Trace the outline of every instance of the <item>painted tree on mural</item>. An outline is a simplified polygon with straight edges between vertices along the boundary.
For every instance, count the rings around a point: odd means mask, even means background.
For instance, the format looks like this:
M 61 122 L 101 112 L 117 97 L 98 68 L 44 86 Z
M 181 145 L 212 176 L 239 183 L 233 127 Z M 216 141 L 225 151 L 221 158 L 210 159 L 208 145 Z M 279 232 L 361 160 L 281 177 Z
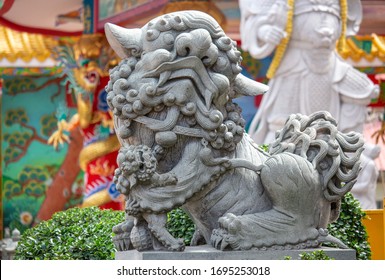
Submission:
M 57 85 L 56 92 L 50 96 L 51 102 L 60 95 L 61 91 L 60 83 L 64 79 L 60 77 L 55 77 L 46 81 L 40 85 L 36 81 L 36 77 L 26 77 L 17 77 L 13 79 L 6 80 L 4 83 L 4 87 L 7 91 L 8 95 L 13 96 L 26 93 L 37 92 L 51 85 Z
M 17 131 L 10 133 L 4 133 L 4 140 L 8 142 L 8 146 L 4 152 L 4 162 L 6 166 L 12 162 L 16 162 L 25 155 L 29 147 L 33 141 L 37 141 L 43 144 L 47 144 L 47 136 L 54 131 L 56 124 L 56 118 L 52 115 L 46 115 L 42 117 L 40 121 L 42 136 L 37 132 L 36 128 L 29 124 L 29 119 L 23 107 L 18 109 L 13 109 L 6 112 L 5 121 L 6 126 L 18 125 L 27 130 L 23 132 Z
M 69 134 L 70 141 L 67 154 L 60 168 L 54 177 L 52 183 L 46 192 L 46 197 L 36 217 L 36 221 L 46 220 L 50 219 L 55 212 L 63 210 L 71 198 L 72 190 L 71 188 L 77 177 L 80 171 L 80 168 L 78 162 L 78 157 L 80 152 L 83 147 L 83 137 L 79 129 L 74 129 Z
M 48 166 L 50 165 L 39 166 L 25 165 L 16 178 L 5 178 L 3 185 L 3 196 L 7 199 L 11 199 L 25 195 L 29 197 L 41 198 L 43 201 L 35 218 L 37 221 L 49 219 L 53 213 L 64 209 L 70 205 L 70 200 L 78 200 L 81 196 L 82 192 L 72 186 L 77 186 L 81 189 L 81 184 L 77 182 L 80 169 L 77 163 L 80 150 L 82 148 L 83 138 L 80 130 L 76 129 L 69 134 L 71 141 L 69 145 L 64 159 L 60 166 Z M 28 154 L 34 154 L 34 146 L 37 142 L 40 145 L 49 146 L 47 142 L 48 138 L 56 129 L 57 120 L 55 113 L 45 114 L 41 115 L 37 123 L 32 120 L 33 116 L 31 112 L 25 109 L 27 105 L 23 104 L 24 107 L 14 108 L 10 108 L 3 113 L 3 123 L 8 129 L 3 135 L 3 168 L 9 168 L 13 164 L 18 164 Z M 61 84 L 62 78 L 47 78 L 39 79 L 39 77 L 25 77 L 6 80 L 4 84 L 6 95 L 10 97 L 14 97 L 24 94 L 28 94 L 37 95 L 41 90 L 49 91 L 49 96 L 44 96 L 52 102 L 62 93 L 64 88 Z M 33 109 L 39 111 L 39 107 Z M 47 86 L 51 86 L 48 90 Z
M 5 197 L 9 199 L 13 197 L 21 195 L 24 193 L 29 196 L 38 197 L 42 197 L 45 193 L 46 185 L 48 180 L 50 180 L 49 172 L 45 168 L 39 167 L 29 166 L 25 166 L 20 173 L 17 181 L 9 180 L 4 183 L 4 187 L 3 191 Z

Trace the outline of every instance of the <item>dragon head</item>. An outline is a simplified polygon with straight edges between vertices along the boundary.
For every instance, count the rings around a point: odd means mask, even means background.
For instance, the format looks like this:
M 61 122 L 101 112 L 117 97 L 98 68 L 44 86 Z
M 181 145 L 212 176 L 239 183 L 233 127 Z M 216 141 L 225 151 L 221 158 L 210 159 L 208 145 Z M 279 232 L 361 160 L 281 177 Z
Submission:
M 117 64 L 117 57 L 108 45 L 106 38 L 103 34 L 83 34 L 75 43 L 62 45 L 56 48 L 55 56 L 65 68 L 63 73 L 66 77 L 65 82 L 69 82 L 70 87 L 74 89 L 75 91 L 84 95 L 91 95 L 96 89 L 100 82 L 101 77 L 105 77 L 109 75 L 108 70 Z

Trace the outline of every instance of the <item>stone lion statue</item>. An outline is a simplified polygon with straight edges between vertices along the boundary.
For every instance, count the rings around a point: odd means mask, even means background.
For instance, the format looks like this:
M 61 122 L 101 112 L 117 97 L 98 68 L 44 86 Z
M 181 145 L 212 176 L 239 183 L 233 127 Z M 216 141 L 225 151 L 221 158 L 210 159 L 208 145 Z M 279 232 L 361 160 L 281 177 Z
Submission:
M 179 251 L 185 248 L 183 241 L 175 239 L 166 229 L 167 212 L 181 206 L 190 216 L 197 227 L 191 245 L 207 243 L 220 250 L 232 250 L 296 248 L 318 247 L 324 241 L 333 242 L 344 248 L 342 242 L 330 235 L 325 228 L 338 217 L 341 197 L 352 188 L 359 171 L 359 158 L 362 151 L 363 139 L 359 133 L 342 134 L 336 128 L 336 122 L 328 112 L 320 112 L 307 116 L 296 114 L 290 116 L 282 130 L 277 131 L 275 142 L 271 143 L 269 152 L 264 152 L 245 132 L 245 122 L 241 115 L 241 108 L 232 101 L 238 96 L 262 94 L 267 90 L 266 86 L 242 76 L 240 65 L 242 58 L 234 43 L 224 32 L 215 20 L 207 14 L 196 11 L 182 11 L 157 17 L 140 29 L 127 29 L 110 24 L 105 25 L 106 35 L 111 46 L 122 59 L 118 66 L 110 70 L 110 80 L 106 88 L 108 105 L 113 112 L 116 132 L 121 144 L 114 179 L 118 189 L 125 197 L 126 220 L 113 228 L 115 244 L 119 250 L 172 250 Z

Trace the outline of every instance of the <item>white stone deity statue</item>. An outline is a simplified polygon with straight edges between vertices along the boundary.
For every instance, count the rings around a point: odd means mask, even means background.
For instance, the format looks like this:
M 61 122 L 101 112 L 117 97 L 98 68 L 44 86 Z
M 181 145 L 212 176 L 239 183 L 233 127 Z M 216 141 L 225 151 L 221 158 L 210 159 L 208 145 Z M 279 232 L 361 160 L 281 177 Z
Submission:
M 362 209 L 377 209 L 376 200 L 376 192 L 377 180 L 379 173 L 379 171 L 375 163 L 375 159 L 380 155 L 381 150 L 380 146 L 372 144 L 365 143 L 364 148 L 365 148 L 361 156 L 361 168 L 366 172 L 361 172 L 357 179 L 357 181 L 354 185 L 351 191 L 353 195 L 360 203 Z
M 254 58 L 261 59 L 266 57 L 276 50 L 267 75 L 270 79 L 269 84 L 270 89 L 264 96 L 260 106 L 249 128 L 249 133 L 258 144 L 269 143 L 274 139 L 275 131 L 282 128 L 288 115 L 295 113 L 309 114 L 321 110 L 329 111 L 337 121 L 339 130 L 344 132 L 353 131 L 362 132 L 366 113 L 366 107 L 372 99 L 377 97 L 379 91 L 378 86 L 374 85 L 367 76 L 343 61 L 338 55 L 336 48 L 336 43 L 343 44 L 345 36 L 354 35 L 358 30 L 362 15 L 362 9 L 360 0 L 239 0 L 241 15 L 241 30 L 242 48 L 250 53 Z

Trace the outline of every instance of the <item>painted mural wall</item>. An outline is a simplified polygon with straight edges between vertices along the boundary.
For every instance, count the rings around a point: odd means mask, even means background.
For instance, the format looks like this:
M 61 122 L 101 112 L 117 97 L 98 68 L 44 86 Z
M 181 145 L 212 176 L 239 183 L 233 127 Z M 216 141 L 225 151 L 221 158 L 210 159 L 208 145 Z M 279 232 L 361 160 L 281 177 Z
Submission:
M 62 145 L 56 150 L 47 143 L 48 138 L 57 128 L 57 108 L 67 108 L 65 89 L 61 84 L 61 79 L 54 76 L 3 76 L 1 111 L 1 178 L 3 217 L 3 228 L 17 228 L 22 232 L 41 220 L 46 220 L 56 211 L 67 209 L 81 202 L 82 194 L 83 176 L 77 163 L 78 151 L 81 147 L 82 139 L 81 133 L 76 131 L 70 135 L 71 145 Z

